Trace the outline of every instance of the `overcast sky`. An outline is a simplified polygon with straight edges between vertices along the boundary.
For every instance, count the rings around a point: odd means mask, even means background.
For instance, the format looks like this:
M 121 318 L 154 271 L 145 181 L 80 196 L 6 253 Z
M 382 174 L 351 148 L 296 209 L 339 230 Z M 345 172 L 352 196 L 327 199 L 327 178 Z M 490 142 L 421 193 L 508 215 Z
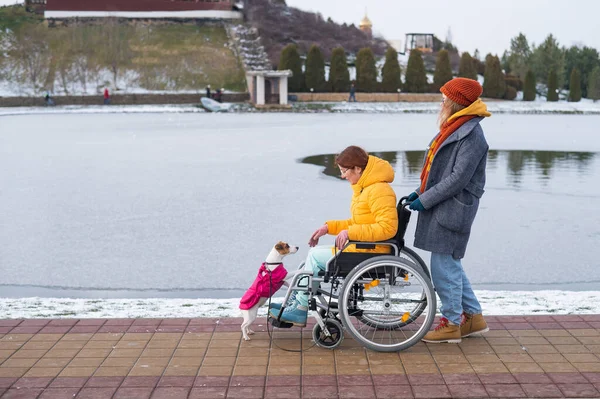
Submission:
M 541 43 L 551 32 L 558 40 L 560 45 L 570 46 L 574 44 L 583 44 L 600 50 L 600 30 L 599 26 L 600 0 L 513 0 L 468 2 L 463 0 L 423 0 L 419 1 L 399 0 L 287 0 L 288 5 L 302 9 L 320 12 L 325 18 L 330 17 L 335 21 L 359 24 L 367 8 L 368 15 L 374 26 L 373 31 L 381 33 L 387 40 L 400 39 L 404 45 L 405 33 L 434 33 L 438 38 L 445 40 L 449 27 L 452 34 L 452 41 L 460 50 L 472 53 L 477 48 L 483 56 L 488 53 L 496 53 L 500 56 L 510 45 L 510 39 L 522 32 L 526 35 L 529 42 Z
M 600 12 L 600 0 L 513 0 L 468 2 L 463 0 L 423 0 L 419 1 L 399 0 L 287 0 L 288 5 L 311 11 L 320 12 L 325 18 L 329 17 L 338 22 L 359 23 L 367 9 L 369 17 L 374 25 L 374 30 L 390 40 L 401 40 L 404 45 L 405 33 L 412 32 L 433 33 L 444 41 L 450 28 L 452 40 L 459 50 L 472 52 L 477 48 L 483 56 L 489 52 L 501 55 L 503 51 L 509 47 L 511 38 L 522 32 L 526 35 L 529 41 L 538 44 L 550 33 L 554 34 L 561 45 L 585 44 L 600 50 L 600 30 L 598 23 Z M 17 0 L 0 0 L 0 5 L 14 4 Z

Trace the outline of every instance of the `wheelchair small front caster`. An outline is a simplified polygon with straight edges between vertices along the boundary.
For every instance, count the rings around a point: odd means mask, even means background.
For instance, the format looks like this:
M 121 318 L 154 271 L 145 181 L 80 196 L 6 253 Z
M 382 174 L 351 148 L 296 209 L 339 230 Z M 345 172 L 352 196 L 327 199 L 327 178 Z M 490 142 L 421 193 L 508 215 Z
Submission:
M 323 330 L 319 324 L 316 324 L 313 329 L 312 334 L 313 339 L 318 346 L 323 348 L 330 349 L 334 349 L 342 343 L 343 339 L 343 329 L 342 325 L 338 320 L 330 319 L 324 320 L 325 327 L 329 333 L 329 337 L 326 332 Z

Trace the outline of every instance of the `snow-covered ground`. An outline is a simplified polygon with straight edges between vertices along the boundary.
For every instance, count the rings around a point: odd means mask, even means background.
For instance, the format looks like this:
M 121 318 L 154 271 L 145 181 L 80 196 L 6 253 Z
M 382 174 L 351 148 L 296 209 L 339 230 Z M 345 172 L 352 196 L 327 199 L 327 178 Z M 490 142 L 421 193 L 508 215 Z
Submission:
M 0 298 L 0 318 L 59 318 L 63 317 L 82 318 L 156 318 L 179 317 L 240 317 L 239 298 L 225 299 L 168 299 L 162 298 L 140 299 L 80 299 L 31 297 L 33 298 Z M 485 314 L 492 315 L 570 314 L 600 314 L 600 292 L 596 291 L 573 292 L 567 291 L 489 291 L 481 290 L 476 293 L 481 302 Z M 267 307 L 263 306 L 259 311 L 259 316 L 266 316 Z M 280 302 L 281 298 L 274 298 L 273 302 Z
M 12 107 L 0 108 L 0 116 L 35 114 L 102 114 L 125 113 L 205 113 L 202 108 L 194 104 L 186 105 L 143 105 L 79 106 L 31 107 Z M 436 102 L 428 102 L 356 103 L 339 102 L 341 103 L 294 103 L 291 112 L 324 112 L 347 113 L 437 113 L 440 105 Z M 580 102 L 574 103 L 564 101 L 556 102 L 535 101 L 531 102 L 515 101 L 491 101 L 487 103 L 490 113 L 508 114 L 600 114 L 600 101 L 596 102 L 583 98 Z M 231 104 L 229 112 L 256 112 L 257 110 L 247 104 Z

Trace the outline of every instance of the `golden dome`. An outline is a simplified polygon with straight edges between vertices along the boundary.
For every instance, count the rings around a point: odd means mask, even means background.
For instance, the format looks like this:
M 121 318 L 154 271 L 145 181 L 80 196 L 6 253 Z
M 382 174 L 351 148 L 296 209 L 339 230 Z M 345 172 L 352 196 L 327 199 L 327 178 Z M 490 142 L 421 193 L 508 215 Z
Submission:
M 360 23 L 359 27 L 372 27 L 373 25 L 372 23 L 366 14 L 365 15 L 365 16 Z

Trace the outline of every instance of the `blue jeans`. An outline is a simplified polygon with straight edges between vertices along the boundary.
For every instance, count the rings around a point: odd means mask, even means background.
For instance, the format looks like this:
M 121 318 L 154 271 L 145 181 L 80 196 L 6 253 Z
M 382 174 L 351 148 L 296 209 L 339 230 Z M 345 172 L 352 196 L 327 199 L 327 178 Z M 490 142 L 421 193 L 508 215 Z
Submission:
M 309 250 L 305 263 L 304 270 L 312 271 L 314 276 L 316 276 L 320 270 L 324 271 L 328 260 L 333 256 L 332 246 L 316 246 Z M 308 292 L 298 291 L 295 298 L 300 306 L 308 306 Z M 307 278 L 303 278 L 299 283 L 303 280 L 307 281 Z
M 470 283 L 463 269 L 460 259 L 454 259 L 450 254 L 431 253 L 431 273 L 433 284 L 441 301 L 440 311 L 449 321 L 460 326 L 461 318 L 463 311 L 469 314 L 478 314 L 482 313 L 481 307 L 474 293 Z

